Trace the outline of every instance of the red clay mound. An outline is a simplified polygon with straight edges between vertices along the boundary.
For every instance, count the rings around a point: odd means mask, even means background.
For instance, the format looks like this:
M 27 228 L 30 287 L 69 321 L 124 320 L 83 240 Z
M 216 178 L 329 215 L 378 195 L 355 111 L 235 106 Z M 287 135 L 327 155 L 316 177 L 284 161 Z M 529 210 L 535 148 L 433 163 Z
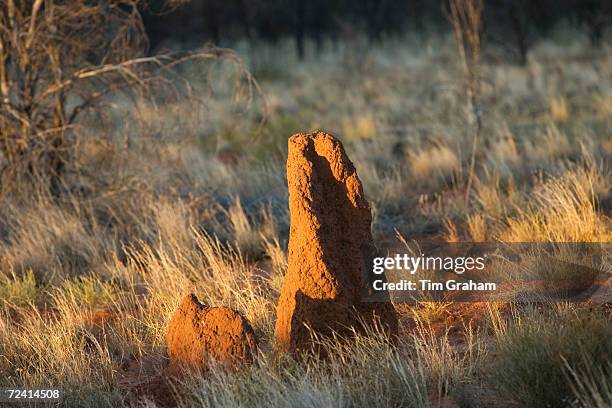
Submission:
M 230 367 L 234 367 L 239 364 L 252 362 L 257 345 L 256 339 L 252 329 L 247 320 L 234 310 L 224 307 L 207 307 L 201 304 L 195 295 L 191 294 L 186 296 L 172 318 L 168 328 L 167 341 L 167 347 L 170 364 L 169 369 L 170 374 L 177 374 L 182 368 L 195 369 L 205 369 L 211 360 L 218 361 Z
M 295 353 L 312 348 L 310 329 L 318 335 L 326 336 L 335 331 L 342 335 L 351 333 L 350 328 L 363 329 L 360 320 L 368 324 L 376 316 L 391 335 L 397 333 L 397 316 L 391 303 L 365 303 L 360 301 L 367 271 L 370 267 L 374 249 L 370 229 L 372 218 L 369 204 L 365 198 L 359 178 L 341 143 L 330 135 L 321 132 L 314 134 L 296 134 L 289 139 L 287 169 L 291 221 L 287 272 L 277 308 L 276 337 L 285 350 Z

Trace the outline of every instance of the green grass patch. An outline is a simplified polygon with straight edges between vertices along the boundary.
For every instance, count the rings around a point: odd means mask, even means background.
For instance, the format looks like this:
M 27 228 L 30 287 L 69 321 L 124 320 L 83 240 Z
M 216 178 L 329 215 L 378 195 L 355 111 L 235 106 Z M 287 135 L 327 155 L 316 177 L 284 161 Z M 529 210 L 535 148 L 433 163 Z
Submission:
M 14 275 L 14 273 L 4 279 L 0 279 L 0 306 L 18 307 L 25 306 L 35 303 L 39 299 L 40 293 L 34 274 L 30 269 L 21 276 Z
M 102 281 L 98 278 L 91 276 L 81 276 L 63 282 L 61 286 L 57 288 L 58 293 L 71 298 L 79 305 L 93 308 L 111 305 L 118 299 L 120 290 L 115 283 Z M 61 295 L 58 299 L 63 298 Z

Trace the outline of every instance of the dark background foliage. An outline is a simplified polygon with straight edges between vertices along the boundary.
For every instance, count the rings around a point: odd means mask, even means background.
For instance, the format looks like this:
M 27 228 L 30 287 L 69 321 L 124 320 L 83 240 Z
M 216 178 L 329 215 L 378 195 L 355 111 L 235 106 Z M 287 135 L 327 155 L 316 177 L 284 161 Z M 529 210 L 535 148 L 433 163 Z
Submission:
M 297 54 L 302 58 L 305 53 L 305 41 L 313 41 L 319 48 L 327 41 L 336 42 L 343 38 L 359 35 L 367 37 L 369 41 L 375 42 L 389 36 L 411 33 L 422 35 L 432 32 L 442 33 L 449 30 L 446 14 L 447 6 L 444 1 L 412 0 L 403 1 L 389 0 L 205 0 L 181 1 L 181 5 L 169 10 L 167 0 L 153 0 L 145 12 L 145 22 L 153 49 L 169 39 L 181 44 L 209 42 L 218 45 L 224 45 L 240 39 L 259 40 L 273 43 L 284 38 L 293 38 Z M 545 38 L 556 25 L 561 22 L 583 29 L 593 45 L 600 46 L 604 40 L 606 30 L 612 23 L 612 2 L 605 0 L 484 0 L 484 36 L 488 42 L 504 44 L 517 62 L 524 63 L 528 50 L 538 39 Z

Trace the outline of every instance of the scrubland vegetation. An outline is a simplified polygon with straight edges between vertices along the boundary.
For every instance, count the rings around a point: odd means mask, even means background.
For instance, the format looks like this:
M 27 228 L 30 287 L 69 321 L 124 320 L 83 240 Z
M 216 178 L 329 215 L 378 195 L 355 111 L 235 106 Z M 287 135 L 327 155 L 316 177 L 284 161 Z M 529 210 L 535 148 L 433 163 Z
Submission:
M 0 385 L 56 386 L 66 391 L 65 405 L 152 406 L 163 403 L 155 389 L 163 389 L 181 406 L 475 406 L 552 406 L 609 407 L 612 403 L 612 329 L 609 307 L 584 304 L 545 305 L 424 303 L 413 306 L 399 305 L 402 336 L 396 345 L 378 332 L 352 340 L 322 339 L 334 351 L 324 362 L 309 357 L 298 363 L 275 348 L 273 332 L 276 302 L 285 270 L 289 220 L 285 177 L 286 139 L 294 132 L 323 129 L 339 137 L 354 162 L 374 212 L 374 237 L 379 246 L 394 240 L 397 232 L 407 239 L 454 241 L 612 242 L 612 53 L 608 44 L 593 50 L 583 34 L 561 28 L 555 37 L 534 46 L 525 67 L 482 56 L 482 131 L 474 156 L 474 180 L 467 192 L 473 135 L 466 119 L 461 70 L 451 36 L 391 39 L 374 48 L 358 38 L 300 62 L 291 48 L 237 45 L 237 51 L 262 89 L 247 105 L 240 80 L 227 73 L 234 64 L 218 62 L 204 72 L 196 63 L 182 68 L 203 105 L 190 98 L 139 98 L 132 104 L 111 95 L 95 114 L 85 116 L 74 130 L 78 136 L 73 158 L 63 175 L 60 195 L 43 172 L 17 184 L 2 183 L 0 195 Z M 235 307 L 250 321 L 262 344 L 255 365 L 235 372 L 216 368 L 173 384 L 161 374 L 166 363 L 165 338 L 167 323 L 182 296 L 192 290 L 206 304 Z

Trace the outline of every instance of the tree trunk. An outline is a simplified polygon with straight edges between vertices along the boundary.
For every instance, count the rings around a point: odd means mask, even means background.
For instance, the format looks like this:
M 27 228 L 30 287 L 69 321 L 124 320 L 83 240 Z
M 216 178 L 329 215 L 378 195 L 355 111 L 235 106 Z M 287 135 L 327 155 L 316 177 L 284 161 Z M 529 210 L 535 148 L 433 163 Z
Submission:
M 299 60 L 303 60 L 305 56 L 305 0 L 297 0 L 296 15 L 295 35 L 296 47 L 297 53 Z

